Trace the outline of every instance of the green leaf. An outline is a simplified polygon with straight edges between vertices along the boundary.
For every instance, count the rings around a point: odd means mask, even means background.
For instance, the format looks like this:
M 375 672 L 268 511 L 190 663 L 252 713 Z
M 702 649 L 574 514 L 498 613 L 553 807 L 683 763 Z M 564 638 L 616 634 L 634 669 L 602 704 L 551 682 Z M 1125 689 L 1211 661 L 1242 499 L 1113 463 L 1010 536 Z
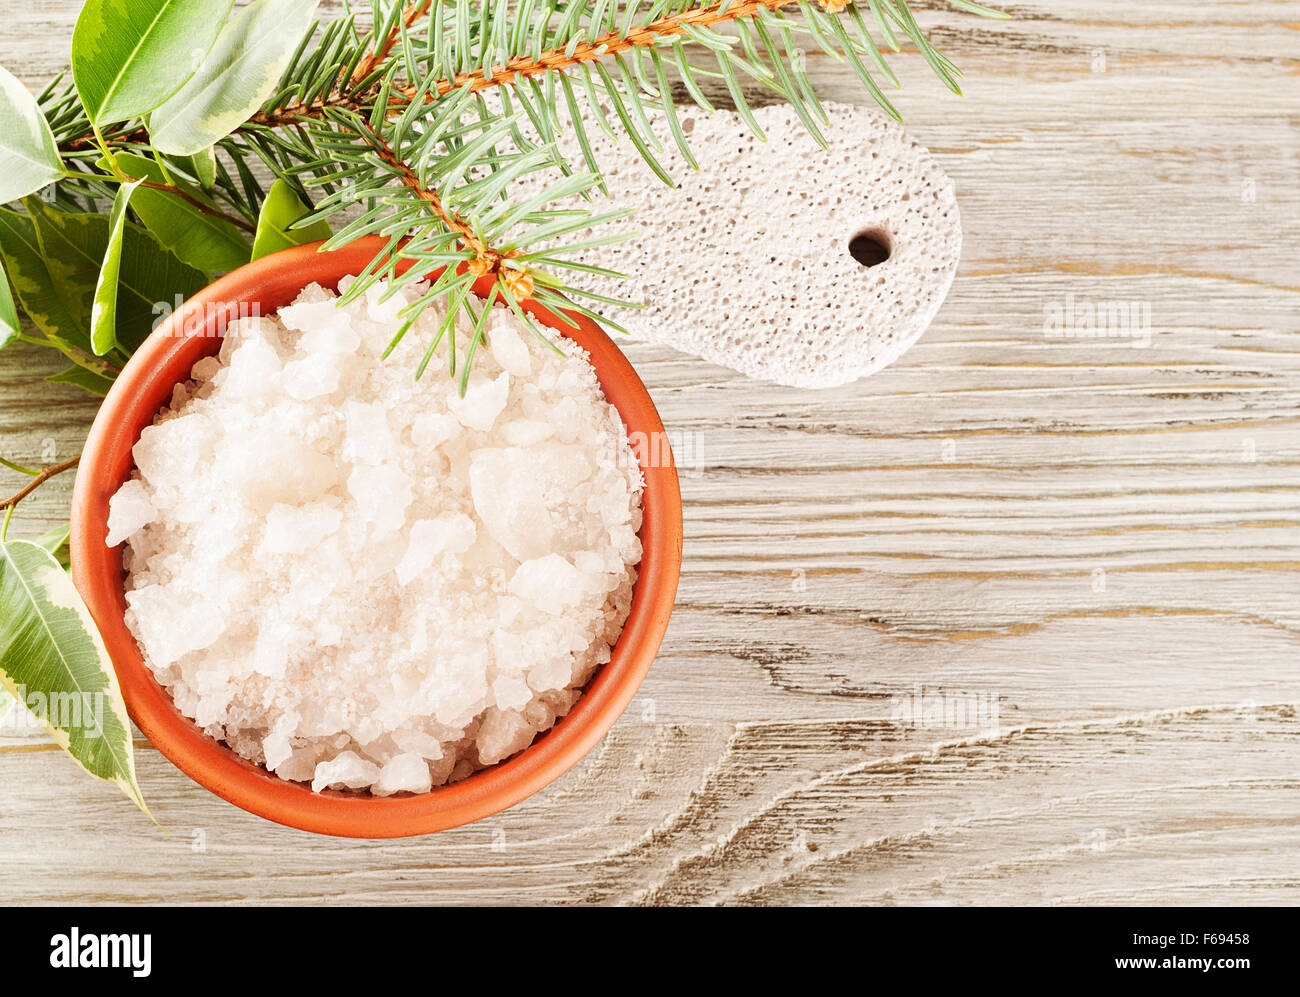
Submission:
M 230 18 L 200 70 L 173 96 L 155 110 L 150 119 L 150 135 L 154 147 L 167 154 L 189 156 L 207 148 L 242 124 L 271 96 L 305 33 L 310 27 L 319 0 L 256 0 Z
M 70 531 L 70 524 L 64 523 L 49 530 L 36 541 L 37 545 L 49 552 L 61 566 L 68 569 L 70 561 L 69 549 Z
M 194 74 L 214 44 L 234 2 L 230 0 L 87 0 L 73 30 L 71 61 L 74 82 L 90 120 L 97 123 L 120 121 L 144 114 L 164 103 Z
M 309 213 L 310 209 L 284 179 L 277 179 L 271 188 L 264 202 L 259 216 L 252 254 L 254 260 L 278 251 L 307 243 L 330 238 L 332 234 L 331 228 L 324 220 L 317 221 L 303 228 L 291 229 L 292 224 Z
M 20 323 L 13 298 L 9 280 L 3 264 L 3 260 L 0 256 L 0 348 L 2 348 L 20 332 Z
M 66 383 L 80 387 L 89 392 L 100 397 L 105 396 L 113 384 L 112 380 L 83 367 L 75 365 L 62 372 L 48 376 L 45 380 L 54 383 Z
M 210 214 L 171 192 L 142 187 L 131 198 L 131 207 L 154 236 L 183 262 L 206 272 L 226 272 L 249 262 L 250 246 L 240 229 L 228 221 Z M 159 183 L 168 181 L 156 162 L 134 154 L 119 154 L 115 157 L 118 167 L 129 176 Z M 173 180 L 173 184 L 200 203 L 215 208 L 214 202 L 199 190 Z M 106 167 L 106 160 L 101 159 L 97 165 Z
M 31 305 L 15 275 L 15 288 L 28 315 L 51 337 L 36 314 L 41 310 L 54 317 L 50 325 L 58 335 L 67 326 L 67 341 L 83 352 L 93 353 L 90 319 L 101 266 L 109 244 L 109 217 L 102 214 L 76 214 L 57 211 L 37 201 L 28 201 L 38 255 L 31 268 L 37 286 Z M 155 318 L 171 309 L 177 296 L 188 297 L 207 284 L 205 274 L 184 264 L 143 229 L 128 223 L 124 227 L 117 310 L 116 334 L 119 345 L 127 352 L 133 351 L 151 331 Z M 0 211 L 0 230 L 4 222 L 25 217 Z
M 216 178 L 216 159 L 214 147 L 210 146 L 190 156 L 182 157 L 182 162 L 184 166 L 199 183 L 203 189 L 209 190 L 214 186 Z
M 148 815 L 135 778 L 130 724 L 111 663 L 102 640 L 67 572 L 47 549 L 25 540 L 0 543 L 0 684 L 19 701 L 24 702 L 60 746 L 93 777 L 115 784 Z
M 90 353 L 89 312 L 79 313 L 76 301 L 64 296 L 45 258 L 36 234 L 36 227 L 32 216 L 0 208 L 0 250 L 15 293 L 25 312 L 40 331 L 55 345 Z
M 39 190 L 63 175 L 63 168 L 50 127 L 40 109 L 36 99 L 21 82 L 0 66 L 0 160 L 5 164 L 0 173 L 0 204 L 17 200 Z
M 117 347 L 116 328 L 117 299 L 126 213 L 132 196 L 141 181 L 137 180 L 120 186 L 114 199 L 108 225 L 108 241 L 93 298 L 91 317 L 91 340 L 93 352 L 100 357 Z

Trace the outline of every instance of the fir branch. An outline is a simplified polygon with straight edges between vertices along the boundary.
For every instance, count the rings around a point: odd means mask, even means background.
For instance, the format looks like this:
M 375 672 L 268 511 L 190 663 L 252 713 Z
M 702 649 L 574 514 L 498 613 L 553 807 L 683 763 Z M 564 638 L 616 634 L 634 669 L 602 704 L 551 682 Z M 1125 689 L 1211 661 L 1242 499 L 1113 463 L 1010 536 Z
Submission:
M 379 134 L 371 132 L 371 139 L 374 152 L 390 169 L 406 188 L 428 208 L 450 232 L 455 234 L 460 245 L 474 256 L 467 266 L 475 277 L 490 273 L 501 276 L 518 301 L 532 298 L 534 286 L 532 276 L 520 268 L 508 265 L 506 261 L 520 256 L 518 251 L 499 252 L 484 243 L 466 220 L 446 205 L 438 193 L 425 186 L 416 172 L 396 154 L 392 147 Z
M 819 126 L 828 120 L 806 71 L 805 44 L 849 65 L 881 107 L 898 116 L 874 77 L 899 85 L 872 33 L 897 52 L 900 38 L 910 39 L 937 75 L 956 93 L 958 72 L 928 41 L 904 0 L 371 0 L 372 24 L 360 31 L 352 13 L 306 32 L 264 104 L 218 142 L 215 169 L 198 198 L 181 185 L 144 183 L 252 232 L 265 199 L 259 167 L 296 187 L 310 206 L 309 188 L 322 188 L 325 196 L 298 224 L 305 226 L 355 207 L 327 247 L 372 233 L 388 239 L 388 248 L 353 284 L 356 294 L 384 275 L 394 286 L 438 266 L 455 275 L 439 289 L 460 299 L 469 292 L 465 280 L 491 274 L 508 303 L 577 293 L 546 270 L 578 266 L 564 257 L 577 245 L 599 245 L 609 239 L 582 234 L 612 217 L 546 206 L 605 186 L 586 129 L 627 134 L 652 170 L 671 185 L 651 112 L 661 113 L 685 162 L 697 165 L 669 92 L 674 75 L 703 110 L 713 111 L 703 79 L 723 82 L 740 115 L 761 138 L 740 72 L 788 101 L 813 138 L 825 145 Z M 93 209 L 111 195 L 115 178 L 92 172 L 100 148 L 150 155 L 148 126 L 138 121 L 103 127 L 98 142 L 74 90 L 51 85 L 39 99 L 65 161 L 66 179 L 55 184 L 55 202 Z M 561 104 L 586 167 L 582 172 L 560 152 Z M 556 169 L 562 177 L 528 185 L 536 193 L 515 205 L 525 175 Z M 981 14 L 994 13 L 966 0 L 947 0 L 951 6 Z M 398 275 L 396 260 L 420 264 Z
M 661 45 L 665 40 L 690 34 L 690 28 L 707 28 L 752 17 L 760 11 L 776 9 L 789 4 L 792 0 L 742 0 L 732 3 L 724 1 L 719 4 L 699 7 L 659 19 L 626 32 L 607 32 L 593 40 L 553 48 L 534 56 L 522 55 L 513 57 L 502 66 L 459 73 L 451 79 L 440 80 L 437 85 L 438 96 L 467 85 L 473 93 L 590 62 L 595 62 L 628 50 Z M 817 0 L 827 10 L 842 10 L 848 0 Z M 407 88 L 403 93 L 412 97 L 415 88 Z M 424 99 L 431 101 L 437 98 L 431 95 Z
M 381 67 L 402 35 L 403 27 L 408 31 L 419 21 L 428 16 L 433 0 L 420 0 L 409 5 L 401 16 L 401 25 L 395 23 L 388 31 L 383 41 L 370 49 L 358 64 L 351 77 L 354 84 L 360 83 Z

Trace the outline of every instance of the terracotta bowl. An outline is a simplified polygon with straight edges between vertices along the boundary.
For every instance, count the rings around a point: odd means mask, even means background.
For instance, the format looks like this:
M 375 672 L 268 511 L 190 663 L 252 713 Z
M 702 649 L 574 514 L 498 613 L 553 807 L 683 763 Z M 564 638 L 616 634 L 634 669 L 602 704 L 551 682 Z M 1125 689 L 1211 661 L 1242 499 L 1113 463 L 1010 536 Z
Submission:
M 682 526 L 679 484 L 660 418 L 645 387 L 621 352 L 593 322 L 574 314 L 578 329 L 531 303 L 525 307 L 539 321 L 557 329 L 588 352 L 606 396 L 622 415 L 646 478 L 641 536 L 644 551 L 629 618 L 609 661 L 592 680 L 571 712 L 524 751 L 463 781 L 427 792 L 382 798 L 363 793 L 313 792 L 304 784 L 284 781 L 208 736 L 180 712 L 146 666 L 126 625 L 122 549 L 106 547 L 109 500 L 133 470 L 132 447 L 197 361 L 218 351 L 226 320 L 236 318 L 241 304 L 271 315 L 313 280 L 333 290 L 342 276 L 359 272 L 384 244 L 377 238 L 360 240 L 340 250 L 322 253 L 312 244 L 262 258 L 214 282 L 160 325 L 130 360 L 109 393 L 91 429 L 77 476 L 72 508 L 72 574 L 104 638 L 132 719 L 154 746 L 196 782 L 243 809 L 285 825 L 319 833 L 355 837 L 394 837 L 428 833 L 468 823 L 512 806 L 558 778 L 598 742 L 632 700 L 659 649 L 675 599 L 681 559 Z M 490 283 L 475 289 L 485 295 Z

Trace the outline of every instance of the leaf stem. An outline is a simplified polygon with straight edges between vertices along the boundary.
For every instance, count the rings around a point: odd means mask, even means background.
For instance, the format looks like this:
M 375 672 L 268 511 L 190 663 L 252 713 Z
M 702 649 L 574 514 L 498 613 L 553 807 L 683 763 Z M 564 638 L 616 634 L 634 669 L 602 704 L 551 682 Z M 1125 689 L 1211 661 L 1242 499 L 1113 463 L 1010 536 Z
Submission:
M 203 213 L 226 221 L 251 234 L 256 232 L 255 226 L 243 218 L 227 213 L 195 196 L 174 184 L 129 176 L 120 171 L 113 177 L 75 172 L 70 175 L 79 179 L 90 176 L 103 181 L 125 183 L 138 182 L 139 186 L 153 190 L 171 193 Z
M 79 453 L 73 458 L 44 468 L 23 488 L 7 499 L 0 501 L 0 508 L 9 510 L 6 516 L 6 531 L 9 518 L 12 514 L 13 509 L 25 498 L 51 478 L 75 467 L 79 464 L 82 455 Z
M 111 380 L 121 373 L 121 368 L 102 358 L 94 356 L 68 343 L 48 338 L 39 338 L 20 334 L 14 337 L 18 341 L 35 346 L 54 349 L 75 364 Z
M 40 473 L 40 469 L 28 468 L 0 456 L 0 465 L 22 474 L 33 477 Z
M 125 181 L 124 176 L 108 144 L 104 139 L 98 124 L 92 120 L 91 126 L 96 144 L 106 159 L 114 175 L 117 179 Z

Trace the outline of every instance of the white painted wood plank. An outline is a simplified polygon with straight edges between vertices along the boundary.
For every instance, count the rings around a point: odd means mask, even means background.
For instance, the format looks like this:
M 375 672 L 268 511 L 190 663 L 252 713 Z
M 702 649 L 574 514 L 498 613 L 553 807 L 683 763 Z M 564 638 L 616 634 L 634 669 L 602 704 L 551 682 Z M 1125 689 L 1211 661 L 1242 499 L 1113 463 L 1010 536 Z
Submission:
M 0 898 L 25 902 L 338 903 L 1297 903 L 1294 855 L 1300 823 L 1295 705 L 1300 699 L 1300 278 L 1300 145 L 1294 4 L 1070 2 L 1012 4 L 1010 22 L 984 22 L 924 5 L 938 45 L 966 71 L 965 100 L 946 95 L 911 52 L 894 60 L 906 84 L 898 106 L 957 182 L 966 234 L 963 268 L 932 330 L 895 366 L 862 383 L 816 394 L 761 384 L 658 348 L 628 346 L 679 443 L 688 534 L 681 595 L 663 652 L 633 707 L 596 751 L 558 784 L 504 815 L 441 835 L 404 842 L 341 842 L 274 827 L 210 797 L 142 742 L 140 778 L 167 836 L 38 740 L 0 742 Z M 40 382 L 59 365 L 17 346 L 0 362 L 0 454 L 31 462 L 75 453 L 96 405 L 71 389 Z M 75 2 L 38 0 L 17 10 L 0 42 L 0 62 L 34 86 L 63 66 Z M 1070 295 L 1078 302 L 1135 301 L 1151 309 L 1150 346 L 1046 338 L 1043 319 Z M 996 703 L 998 730 L 907 723 L 916 695 L 949 704 Z M 33 535 L 65 513 L 70 477 L 25 505 L 15 528 Z M 814 74 L 828 99 L 857 99 L 844 69 L 817 59 Z

